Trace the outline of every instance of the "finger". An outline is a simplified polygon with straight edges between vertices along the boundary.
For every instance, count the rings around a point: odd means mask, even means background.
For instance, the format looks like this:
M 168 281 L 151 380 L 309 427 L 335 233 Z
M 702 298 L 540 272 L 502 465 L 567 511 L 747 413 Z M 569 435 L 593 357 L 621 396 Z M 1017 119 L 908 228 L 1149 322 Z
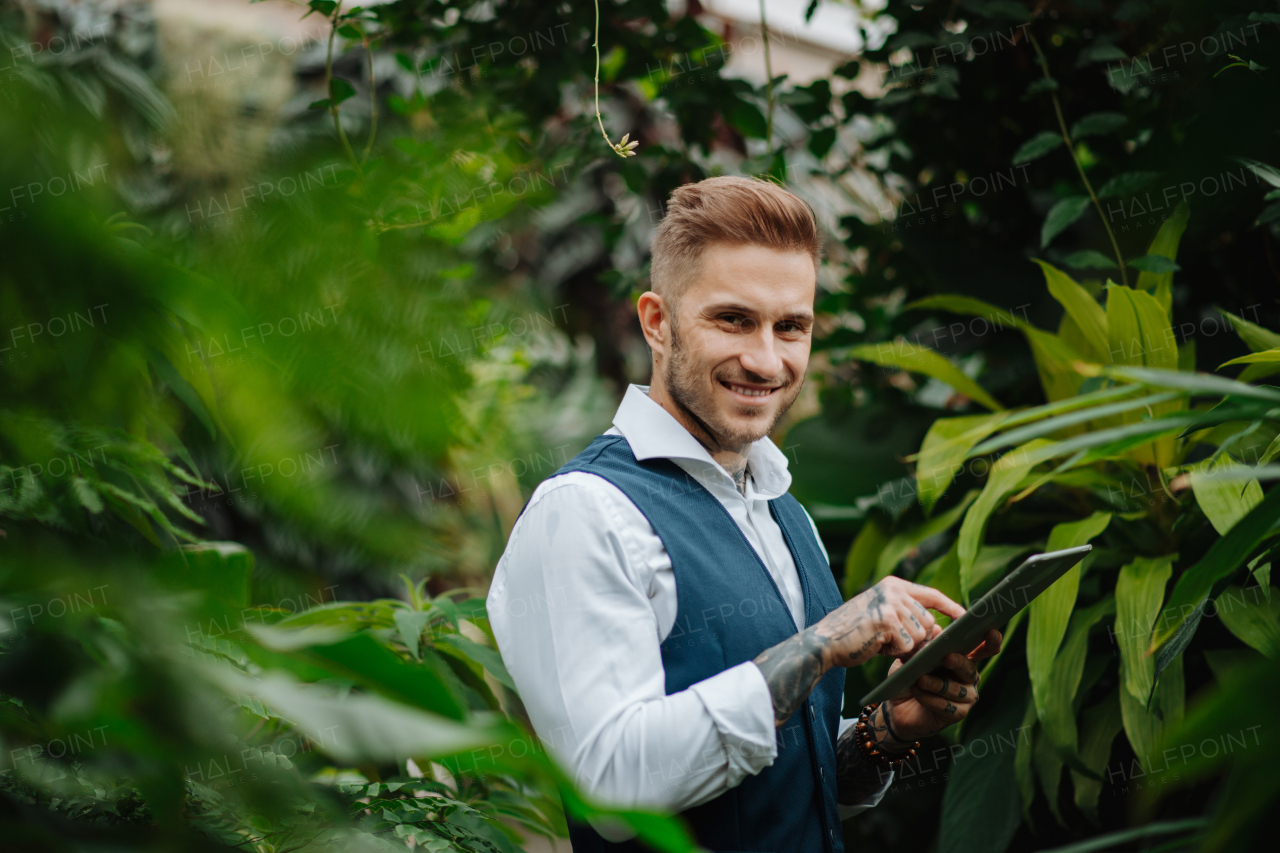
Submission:
M 912 635 L 912 630 L 920 630 L 913 627 L 908 628 L 894 613 L 886 617 L 880 636 L 880 654 L 894 656 L 910 654 L 923 639 L 923 635 L 917 637 Z
M 987 633 L 982 645 L 973 653 L 969 657 L 974 660 L 978 660 L 992 657 L 999 653 L 1002 647 L 1002 635 L 997 629 L 991 629 Z
M 954 679 L 967 684 L 972 684 L 976 681 L 977 669 L 975 662 L 969 658 L 958 653 L 953 653 L 944 658 L 942 664 L 944 668 L 954 674 Z
M 917 686 L 924 691 L 957 702 L 963 702 L 972 703 L 977 701 L 978 697 L 976 686 L 947 678 L 933 675 L 923 675 L 917 681 Z
M 925 627 L 926 629 L 930 629 L 937 624 L 934 614 L 913 598 L 908 597 L 907 601 L 909 605 Z
M 931 640 L 935 638 L 941 634 L 944 629 L 939 625 L 935 623 L 931 631 L 928 639 Z
M 956 701 L 913 687 L 912 695 L 921 706 L 929 710 L 939 717 L 955 722 L 965 718 L 972 706 L 971 702 Z
M 901 667 L 904 663 L 903 659 L 899 658 L 893 661 L 888 671 L 888 674 L 891 674 Z
M 936 589 L 908 582 L 903 585 L 907 595 L 926 607 L 941 612 L 954 619 L 958 619 L 966 611 L 961 606 Z

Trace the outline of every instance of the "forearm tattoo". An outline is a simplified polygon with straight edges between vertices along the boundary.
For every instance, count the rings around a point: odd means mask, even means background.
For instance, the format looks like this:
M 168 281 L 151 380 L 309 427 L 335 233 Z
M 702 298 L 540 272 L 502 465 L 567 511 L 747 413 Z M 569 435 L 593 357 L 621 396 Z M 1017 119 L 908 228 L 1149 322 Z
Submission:
M 775 726 L 780 728 L 800 706 L 826 671 L 825 650 L 829 641 L 815 633 L 816 624 L 763 652 L 753 659 L 764 675 L 770 690 L 775 712 Z

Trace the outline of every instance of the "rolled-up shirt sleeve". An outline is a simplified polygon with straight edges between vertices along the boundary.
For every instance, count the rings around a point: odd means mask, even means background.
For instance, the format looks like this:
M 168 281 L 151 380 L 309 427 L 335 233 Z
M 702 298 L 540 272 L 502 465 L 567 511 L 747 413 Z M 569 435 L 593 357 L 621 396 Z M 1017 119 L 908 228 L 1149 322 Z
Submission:
M 496 570 L 487 601 L 490 619 L 499 648 L 539 738 L 585 790 L 609 805 L 680 811 L 711 799 L 772 764 L 777 752 L 771 695 L 760 669 L 748 661 L 667 696 L 658 618 L 650 601 L 651 582 L 636 543 L 638 510 L 614 486 L 593 475 L 578 472 L 554 478 L 541 485 L 512 532 L 508 546 Z

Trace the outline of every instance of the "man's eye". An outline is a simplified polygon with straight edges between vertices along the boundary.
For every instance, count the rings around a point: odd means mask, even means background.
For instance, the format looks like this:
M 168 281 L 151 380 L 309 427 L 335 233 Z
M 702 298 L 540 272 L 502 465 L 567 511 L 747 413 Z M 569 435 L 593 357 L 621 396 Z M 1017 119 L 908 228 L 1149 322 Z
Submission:
M 741 327 L 745 321 L 744 317 L 740 315 L 725 314 L 720 316 L 720 321 L 736 326 Z

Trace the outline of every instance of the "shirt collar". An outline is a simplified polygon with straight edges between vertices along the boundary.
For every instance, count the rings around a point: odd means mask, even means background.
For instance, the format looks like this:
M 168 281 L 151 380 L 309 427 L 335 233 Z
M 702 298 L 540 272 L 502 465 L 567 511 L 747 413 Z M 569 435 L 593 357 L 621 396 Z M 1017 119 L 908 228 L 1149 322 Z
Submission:
M 627 441 L 636 459 L 640 461 L 655 458 L 691 460 L 711 466 L 731 482 L 731 478 L 692 434 L 661 406 L 648 397 L 648 386 L 633 385 L 629 386 L 612 424 Z M 791 478 L 786 457 L 768 437 L 753 442 L 747 453 L 748 467 L 757 497 L 768 500 L 781 496 L 789 489 Z

